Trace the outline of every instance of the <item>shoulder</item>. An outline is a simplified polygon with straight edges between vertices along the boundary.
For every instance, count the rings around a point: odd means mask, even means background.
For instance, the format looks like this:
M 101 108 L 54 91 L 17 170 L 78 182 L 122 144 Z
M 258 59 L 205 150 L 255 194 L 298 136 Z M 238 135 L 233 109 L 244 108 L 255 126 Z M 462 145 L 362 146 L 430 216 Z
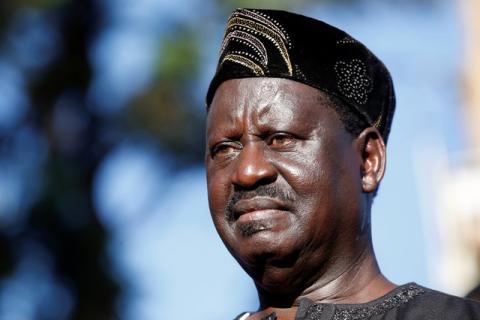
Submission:
M 480 302 L 469 299 L 462 298 L 447 294 L 414 284 L 422 291 L 419 295 L 408 303 L 404 305 L 402 312 L 404 312 L 406 317 L 404 318 L 409 319 L 411 315 L 412 318 L 427 319 L 466 319 L 480 319 Z

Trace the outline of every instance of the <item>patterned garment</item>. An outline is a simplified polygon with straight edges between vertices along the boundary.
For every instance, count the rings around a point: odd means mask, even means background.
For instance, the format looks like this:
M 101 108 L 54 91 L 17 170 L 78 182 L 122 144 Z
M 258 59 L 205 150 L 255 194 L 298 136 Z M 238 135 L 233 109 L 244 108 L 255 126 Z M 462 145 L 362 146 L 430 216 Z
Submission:
M 398 287 L 386 295 L 368 303 L 360 304 L 315 304 L 311 301 L 307 299 L 303 299 L 300 303 L 295 320 L 413 320 L 480 320 L 480 303 L 473 300 L 460 298 L 422 287 L 414 283 L 408 283 L 408 284 Z M 247 319 L 250 313 L 243 313 L 234 320 L 243 320 Z M 270 314 L 265 320 L 276 319 L 276 315 L 272 319 Z

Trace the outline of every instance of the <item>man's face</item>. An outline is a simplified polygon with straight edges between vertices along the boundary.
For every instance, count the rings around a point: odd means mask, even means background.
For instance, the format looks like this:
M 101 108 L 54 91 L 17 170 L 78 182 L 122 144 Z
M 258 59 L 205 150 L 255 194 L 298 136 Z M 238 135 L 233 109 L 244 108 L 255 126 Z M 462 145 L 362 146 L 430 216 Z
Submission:
M 361 155 L 357 151 L 355 140 L 344 128 L 335 111 L 328 106 L 323 94 L 313 88 L 291 80 L 272 78 L 249 78 L 225 81 L 217 90 L 209 111 L 207 122 L 207 142 L 206 159 L 209 205 L 216 229 L 229 250 L 246 271 L 261 285 L 270 286 L 276 282 L 301 281 L 285 278 L 285 274 L 296 275 L 295 271 L 308 272 L 341 257 L 355 245 L 355 240 L 363 231 L 361 171 Z

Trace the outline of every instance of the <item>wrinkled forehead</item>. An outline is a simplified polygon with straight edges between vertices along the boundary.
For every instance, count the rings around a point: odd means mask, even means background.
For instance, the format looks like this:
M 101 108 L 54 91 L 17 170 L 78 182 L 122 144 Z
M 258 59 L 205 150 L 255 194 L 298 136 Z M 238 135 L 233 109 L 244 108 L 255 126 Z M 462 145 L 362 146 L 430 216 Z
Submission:
M 219 126 L 226 126 L 240 120 L 247 121 L 252 121 L 260 125 L 290 123 L 301 123 L 317 117 L 328 101 L 325 95 L 316 89 L 295 81 L 279 78 L 245 78 L 243 79 L 232 79 L 224 82 L 217 90 L 210 106 L 207 122 L 207 132 Z

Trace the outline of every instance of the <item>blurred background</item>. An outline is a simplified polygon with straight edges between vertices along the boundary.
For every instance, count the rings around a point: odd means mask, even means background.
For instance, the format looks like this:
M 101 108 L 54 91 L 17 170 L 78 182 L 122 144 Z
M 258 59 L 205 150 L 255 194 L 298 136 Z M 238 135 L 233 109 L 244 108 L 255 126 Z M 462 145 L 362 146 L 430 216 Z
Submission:
M 325 20 L 357 37 L 377 54 L 391 71 L 397 91 L 397 111 L 389 141 L 387 173 L 373 208 L 374 243 L 382 271 L 398 285 L 411 281 L 463 297 L 480 282 L 480 4 L 476 0 L 302 1 L 190 0 L 0 0 L 0 320 L 53 319 L 230 319 L 242 311 L 257 308 L 257 297 L 252 283 L 230 256 L 217 236 L 209 217 L 203 161 L 205 108 L 204 95 L 214 70 L 227 16 L 236 7 L 265 7 L 287 9 Z

